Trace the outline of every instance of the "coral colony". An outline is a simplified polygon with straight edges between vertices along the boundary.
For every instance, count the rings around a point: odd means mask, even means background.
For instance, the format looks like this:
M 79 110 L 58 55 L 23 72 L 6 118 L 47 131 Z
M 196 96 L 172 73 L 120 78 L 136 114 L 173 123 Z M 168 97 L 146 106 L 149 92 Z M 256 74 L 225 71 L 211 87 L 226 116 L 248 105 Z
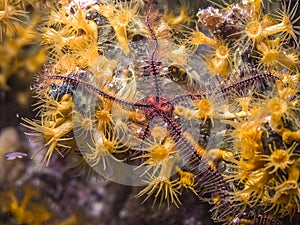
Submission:
M 193 9 L 184 0 L 179 7 L 170 11 L 166 5 L 154 1 L 88 0 L 61 0 L 48 6 L 51 10 L 48 18 L 39 29 L 48 60 L 33 86 L 37 99 L 37 120 L 24 119 L 22 124 L 31 131 L 26 134 L 35 137 L 35 143 L 42 143 L 42 147 L 35 153 L 43 155 L 42 166 L 50 164 L 53 153 L 65 158 L 76 157 L 78 167 L 92 168 L 105 177 L 119 183 L 143 186 L 136 196 L 152 202 L 155 208 L 166 202 L 171 207 L 180 207 L 183 190 L 192 191 L 195 197 L 212 205 L 211 213 L 213 221 L 228 224 L 274 224 L 291 223 L 300 211 L 300 177 L 299 54 L 298 50 L 300 29 L 299 1 L 279 1 L 277 10 L 271 10 L 269 1 L 249 0 L 210 6 L 204 9 Z M 13 1 L 2 1 L 4 8 L 0 13 L 1 37 L 18 30 L 19 19 L 27 15 L 21 10 L 14 10 Z M 122 169 L 124 181 L 117 175 Z M 126 173 L 126 167 L 133 168 L 130 173 Z

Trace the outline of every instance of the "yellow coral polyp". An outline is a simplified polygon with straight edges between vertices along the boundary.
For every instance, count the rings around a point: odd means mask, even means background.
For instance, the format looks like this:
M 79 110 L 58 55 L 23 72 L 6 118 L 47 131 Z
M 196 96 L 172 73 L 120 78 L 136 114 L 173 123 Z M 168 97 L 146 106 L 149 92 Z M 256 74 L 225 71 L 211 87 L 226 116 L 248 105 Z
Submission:
M 220 44 L 216 49 L 215 53 L 216 57 L 223 59 L 224 59 L 228 60 L 230 55 L 230 52 L 228 46 L 224 45 L 225 44 Z
M 277 167 L 284 169 L 285 169 L 286 166 L 293 163 L 293 161 L 289 159 L 288 153 L 284 150 L 280 149 L 277 149 L 272 152 L 271 159 L 272 164 L 275 165 L 275 169 Z M 272 174 L 272 171 L 271 172 Z
M 253 7 L 254 11 L 253 16 L 261 15 L 260 14 L 261 6 L 263 2 L 263 0 L 254 0 L 250 1 L 247 2 L 250 2 L 252 7 Z
M 223 78 L 227 78 L 228 76 L 228 68 L 229 64 L 227 59 L 224 59 L 216 57 L 211 59 L 212 58 L 207 57 L 206 62 L 206 64 L 207 66 L 214 75 L 219 75 L 223 77 Z
M 114 134 L 110 134 L 106 137 L 102 131 L 100 131 L 94 130 L 92 134 L 92 144 L 88 144 L 88 149 L 83 155 L 83 156 L 92 167 L 96 166 L 100 163 L 104 170 L 109 167 L 111 166 L 111 160 L 112 160 L 120 162 L 122 161 L 113 156 L 114 152 L 115 153 L 123 152 L 122 151 L 118 149 L 126 145 L 124 145 L 119 141 L 117 136 Z
M 250 40 L 252 40 L 253 43 L 256 43 L 262 40 L 260 39 L 263 39 L 263 33 L 262 35 L 263 28 L 260 22 L 256 20 L 255 20 L 247 23 L 245 27 L 245 33 Z
M 233 139 L 234 149 L 238 151 L 239 156 L 239 160 L 237 161 L 234 160 L 234 164 L 236 164 L 239 171 L 244 176 L 249 173 L 255 171 L 260 168 L 263 163 L 260 160 L 261 156 L 264 151 L 262 140 L 262 135 L 263 131 L 261 125 L 256 123 L 257 121 L 246 121 L 242 120 L 239 122 L 229 122 L 235 129 L 231 135 Z M 240 177 L 240 175 L 237 176 Z
M 198 28 L 197 26 L 195 31 L 194 29 L 189 36 L 187 42 L 186 41 L 186 46 L 189 50 L 196 51 L 198 47 L 198 45 L 202 45 L 202 44 L 215 48 L 217 44 L 217 42 L 216 40 L 205 35 L 205 34 L 198 30 Z
M 260 157 L 259 155 L 263 150 L 261 143 L 257 142 L 254 140 L 250 138 L 243 138 L 245 139 L 241 139 L 240 146 L 240 155 L 242 156 L 241 160 L 244 164 L 245 168 L 248 170 L 252 170 L 257 169 L 260 165 L 259 161 Z
M 289 36 L 292 37 L 297 44 L 298 46 L 296 34 L 297 35 L 299 35 L 300 33 L 297 29 L 299 29 L 300 27 L 299 26 L 295 26 L 295 24 L 299 19 L 300 17 L 294 18 L 296 14 L 297 10 L 298 11 L 299 4 L 298 0 L 294 6 L 291 5 L 291 1 L 290 0 L 287 6 L 284 0 L 282 6 L 282 7 L 283 8 L 279 13 L 279 15 L 276 15 L 277 19 L 281 20 L 281 22 L 277 24 L 264 28 L 264 29 L 263 33 L 264 37 L 270 36 L 279 33 L 283 33 L 283 37 Z
M 50 119 L 56 120 L 61 117 L 66 118 L 70 117 L 70 114 L 74 106 L 73 99 L 71 94 L 64 94 L 60 101 L 55 100 L 49 97 L 48 97 L 40 102 L 38 102 L 39 105 L 43 103 L 45 104 L 37 107 L 37 109 L 39 109 L 43 106 L 43 115 L 45 118 L 48 117 Z M 41 112 L 40 110 L 39 114 Z
M 272 66 L 276 65 L 276 64 L 278 61 L 278 51 L 274 50 L 269 50 L 269 51 L 264 53 L 262 58 L 261 59 L 262 63 L 267 66 Z
M 196 30 L 193 34 L 191 38 L 191 43 L 196 44 L 194 45 L 199 45 L 203 44 L 207 45 L 211 47 L 215 47 L 216 45 L 216 40 L 207 36 L 203 33 L 199 31 Z
M 275 187 L 274 186 L 275 191 L 273 196 L 271 199 L 271 203 L 273 204 L 272 208 L 275 208 L 275 212 L 280 214 L 282 217 L 287 215 L 291 217 L 292 218 L 296 212 L 299 212 L 300 203 L 300 199 L 299 174 L 300 174 L 299 165 L 297 165 L 293 164 L 289 169 L 288 178 L 279 184 Z
M 180 0 L 180 8 L 176 11 L 179 11 L 179 15 L 177 16 L 173 15 L 173 13 L 169 13 L 164 17 L 166 17 L 165 19 L 166 23 L 170 26 L 176 26 L 176 25 L 185 23 L 190 24 L 192 20 L 192 16 L 189 15 L 192 10 L 189 5 L 189 2 Z
M 211 40 L 214 41 L 213 45 L 210 45 L 210 47 L 214 48 L 214 49 L 211 54 L 210 54 L 205 57 L 205 61 L 208 68 L 215 75 L 221 75 L 225 80 L 228 76 L 228 70 L 230 65 L 231 59 L 231 55 L 230 50 L 227 44 L 226 44 L 221 41 L 219 41 Z
M 195 178 L 194 180 L 195 175 L 193 173 L 186 171 L 184 171 L 181 169 L 179 167 L 177 173 L 179 174 L 180 178 L 178 182 L 178 189 L 181 190 L 183 188 L 189 189 L 189 190 L 193 191 L 193 193 L 197 195 L 197 192 L 195 190 Z
M 112 121 L 111 109 L 112 105 L 111 103 L 105 100 L 103 100 L 103 103 L 101 108 L 95 110 L 95 116 L 97 127 L 101 130 L 105 129 Z
M 33 142 L 34 143 L 38 143 L 42 142 L 46 143 L 34 154 L 39 154 L 42 150 L 46 148 L 46 152 L 43 159 L 42 164 L 47 166 L 53 154 L 53 152 L 57 152 L 60 156 L 64 157 L 62 153 L 60 152 L 59 147 L 68 148 L 70 148 L 70 146 L 63 144 L 63 142 L 72 140 L 74 138 L 70 137 L 63 137 L 72 131 L 73 129 L 73 122 L 69 120 L 64 121 L 63 123 L 57 126 L 53 121 L 51 122 L 44 121 L 40 124 L 37 123 L 28 119 L 22 119 L 28 124 L 21 124 L 25 127 L 26 127 L 31 130 L 35 131 L 35 133 L 25 133 L 30 136 L 41 137 L 41 138 Z
M 147 186 L 136 195 L 136 197 L 140 197 L 144 195 L 146 195 L 146 197 L 143 202 L 145 202 L 150 196 L 154 195 L 154 198 L 153 207 L 159 198 L 159 206 L 161 206 L 163 200 L 167 200 L 168 207 L 170 203 L 174 204 L 178 208 L 180 204 L 179 196 L 180 192 L 177 187 L 178 185 L 178 179 L 172 180 L 171 179 L 174 164 L 179 159 L 173 158 L 164 162 L 158 175 L 156 176 L 152 176 L 150 175 L 148 179 L 144 182 L 146 182 Z
M 203 119 L 204 119 L 205 122 L 208 119 L 210 119 L 213 124 L 214 107 L 214 104 L 208 99 L 202 99 L 195 102 L 195 106 L 198 110 L 197 115 L 198 118 Z
M 283 99 L 278 97 L 274 97 L 267 101 L 266 108 L 273 114 L 277 114 L 282 115 L 287 112 L 289 108 L 288 107 L 287 102 Z
M 235 191 L 234 196 L 235 194 L 234 198 L 240 199 L 243 202 L 248 205 L 253 206 L 259 204 L 262 199 L 263 199 L 265 194 L 266 194 L 265 189 L 265 184 L 268 182 L 269 178 L 268 174 L 265 170 L 261 169 L 258 169 L 248 175 L 245 182 L 244 183 L 244 187 L 243 189 L 239 191 Z
M 89 37 L 87 36 L 91 36 L 90 39 L 97 40 L 98 32 L 97 30 L 98 28 L 95 22 L 93 21 L 89 21 L 85 19 L 85 13 L 80 9 L 78 9 L 78 10 L 72 21 L 71 20 L 69 26 L 73 28 L 69 30 L 71 34 L 75 34 L 78 36 L 83 35 Z
M 27 12 L 21 9 L 21 5 L 20 4 L 18 8 L 18 4 L 14 3 L 13 1 L 5 0 L 1 0 L 0 3 L 0 41 L 2 41 L 7 37 L 12 37 L 16 34 L 17 28 L 16 30 L 16 26 L 18 23 L 22 23 L 26 20 L 27 16 Z
M 249 97 L 237 97 L 235 101 L 240 105 L 242 113 L 243 112 L 249 112 L 250 108 L 250 106 L 251 96 L 247 96 Z
M 263 66 L 268 68 L 276 66 L 278 66 L 280 62 L 279 60 L 280 58 L 280 45 L 281 44 L 277 43 L 274 45 L 269 45 L 264 42 L 261 42 L 256 45 L 257 50 L 259 51 L 259 55 L 261 56 L 259 65 L 257 66 L 262 67 L 264 67 Z
M 197 116 L 198 110 L 190 109 L 180 105 L 178 105 L 174 107 L 174 113 L 179 116 L 183 116 L 185 118 L 189 120 L 196 118 L 197 118 Z
M 168 149 L 165 148 L 165 146 L 161 145 L 158 146 L 155 146 L 151 151 L 149 155 L 151 160 L 152 160 L 154 164 L 155 163 L 162 161 L 169 156 L 169 152 Z M 151 164 L 153 163 L 148 162 Z
M 300 141 L 300 130 L 295 131 L 287 130 L 289 129 L 284 129 L 284 131 L 282 133 L 282 138 L 285 143 L 290 144 L 294 141 Z
M 284 126 L 283 122 L 287 119 L 292 119 L 296 124 L 300 124 L 297 121 L 297 117 L 296 110 L 297 112 L 297 107 L 293 106 L 292 102 L 289 101 L 287 93 L 288 92 L 284 93 L 280 96 L 278 95 L 274 95 L 266 99 L 265 109 L 262 110 L 265 111 L 266 115 L 271 116 L 271 118 L 270 123 L 274 130 L 280 134 L 282 134 Z
M 265 168 L 268 170 L 273 169 L 268 173 L 273 173 L 278 171 L 278 169 L 279 169 L 284 172 L 288 172 L 285 170 L 291 165 L 294 163 L 295 159 L 300 154 L 295 154 L 294 151 L 298 145 L 295 141 L 293 145 L 288 148 L 282 149 L 277 149 L 276 146 L 272 148 L 272 145 L 269 145 L 269 150 L 270 148 L 271 154 L 269 155 L 263 155 L 261 160 L 266 161 Z
M 283 52 L 284 53 L 280 54 L 279 61 L 281 64 L 290 69 L 293 69 L 299 65 L 299 54 L 298 54 L 295 52 L 291 53 L 287 53 Z
M 50 53 L 50 57 L 58 61 L 62 60 L 62 58 L 66 57 L 72 61 L 74 61 L 73 64 L 85 69 L 89 66 L 97 59 L 98 51 L 97 41 L 98 37 L 98 27 L 94 21 L 90 21 L 85 19 L 85 13 L 79 6 L 75 5 L 75 13 L 73 14 L 67 11 L 67 6 L 63 6 L 58 9 L 56 13 L 51 14 L 48 24 L 43 35 L 43 41 L 46 45 Z M 57 16 L 59 19 L 62 15 L 63 14 L 63 20 L 57 20 Z
M 24 196 L 23 198 L 20 202 L 12 189 L 5 194 L 2 193 L 1 195 L 5 195 L 9 198 L 9 202 L 7 206 L 8 213 L 12 214 L 12 215 L 19 225 L 20 224 L 24 224 L 39 225 L 44 223 L 48 223 L 50 218 L 51 218 L 51 215 L 47 208 L 46 208 L 44 203 L 36 203 L 38 202 L 32 200 L 37 191 L 29 188 L 24 189 Z
M 79 112 L 74 110 L 72 113 L 72 120 L 74 124 L 74 129 L 76 130 L 75 135 L 78 137 L 83 138 L 87 138 L 95 128 L 95 125 L 96 121 L 93 114 L 83 114 Z
M 282 21 L 276 24 L 276 22 L 271 16 L 267 14 L 262 17 L 262 19 L 259 18 L 260 13 L 258 14 L 254 14 L 252 18 L 248 19 L 245 23 L 244 33 L 245 37 L 249 39 L 255 44 L 259 43 L 266 38 L 279 33 L 283 33 L 283 38 L 286 39 L 286 36 L 290 36 L 297 42 L 296 34 L 300 32 L 296 30 L 300 27 L 294 25 L 299 18 L 294 19 L 298 6 L 298 1 L 291 10 L 290 2 L 287 8 L 286 5 L 283 5 L 283 11 L 276 17 Z
M 146 142 L 142 145 L 146 146 L 140 149 L 139 148 L 136 150 L 142 151 L 142 155 L 136 157 L 135 159 L 147 159 L 140 165 L 143 166 L 147 166 L 147 167 L 144 173 L 145 173 L 151 170 L 151 174 L 155 175 L 155 173 L 161 169 L 166 162 L 172 158 L 174 158 L 174 154 L 176 151 L 175 147 L 175 143 L 171 138 L 167 136 L 168 137 L 161 137 L 157 140 Z
M 127 32 L 128 24 L 132 21 L 133 21 L 137 14 L 139 7 L 138 3 L 133 1 L 128 2 L 117 1 L 116 4 L 104 4 L 100 6 L 99 7 L 99 13 L 106 17 L 109 21 L 115 32 L 116 38 L 121 46 L 123 51 L 125 55 L 129 55 L 130 51 L 128 44 L 129 42 Z
M 114 19 L 112 23 L 115 24 L 120 27 L 126 27 L 128 24 L 132 19 L 135 15 L 136 11 L 136 9 L 131 10 L 133 11 L 127 11 L 123 10 L 118 11 L 117 15 L 116 13 Z
M 90 40 L 84 41 L 82 42 L 82 46 L 81 46 L 78 48 L 74 48 L 74 50 L 72 54 L 74 62 L 75 63 L 77 67 L 84 69 L 90 68 L 96 61 L 102 57 L 99 56 L 99 52 L 103 51 L 102 50 L 101 48 L 97 46 L 97 42 L 95 38 L 95 40 L 88 41 Z

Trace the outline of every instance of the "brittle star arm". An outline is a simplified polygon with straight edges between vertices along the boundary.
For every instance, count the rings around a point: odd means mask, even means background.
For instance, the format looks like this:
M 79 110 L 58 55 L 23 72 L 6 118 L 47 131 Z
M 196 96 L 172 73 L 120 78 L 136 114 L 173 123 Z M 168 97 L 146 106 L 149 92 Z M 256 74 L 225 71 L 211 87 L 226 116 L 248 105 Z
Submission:
M 146 104 L 138 103 L 134 103 L 123 100 L 116 97 L 105 92 L 86 82 L 78 79 L 76 78 L 69 77 L 58 75 L 49 75 L 48 78 L 51 79 L 58 80 L 62 80 L 66 82 L 76 84 L 78 85 L 79 84 L 85 87 L 91 91 L 97 94 L 106 99 L 114 102 L 118 104 L 126 107 L 139 108 L 144 109 L 149 108 L 153 108 L 153 106 Z

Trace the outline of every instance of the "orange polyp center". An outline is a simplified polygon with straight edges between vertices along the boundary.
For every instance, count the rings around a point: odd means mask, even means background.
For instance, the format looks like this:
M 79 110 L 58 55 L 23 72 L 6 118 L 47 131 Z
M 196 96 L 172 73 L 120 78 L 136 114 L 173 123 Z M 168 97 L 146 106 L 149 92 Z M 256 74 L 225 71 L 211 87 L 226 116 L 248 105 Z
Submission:
M 271 156 L 271 161 L 275 166 L 284 167 L 287 163 L 289 158 L 288 157 L 287 151 L 286 150 L 278 149 L 274 151 Z
M 89 118 L 83 118 L 85 119 L 81 122 L 83 123 L 81 124 L 83 129 L 86 130 L 92 130 L 93 128 L 93 123 L 91 119 Z
M 201 112 L 205 114 L 208 114 L 211 110 L 211 105 L 209 101 L 205 99 L 204 100 L 200 100 L 196 105 L 197 108 L 200 109 Z
M 155 146 L 151 151 L 150 154 L 151 160 L 155 161 L 153 162 L 158 162 L 163 160 L 168 157 L 169 153 L 168 149 L 167 149 L 162 145 L 157 145 L 159 146 Z
M 282 114 L 286 112 L 288 108 L 288 107 L 285 101 L 279 98 L 273 98 L 268 101 L 267 106 L 268 110 L 272 112 L 273 113 L 277 113 Z
M 111 120 L 110 113 L 108 111 L 104 110 L 99 110 L 101 111 L 96 111 L 96 118 L 101 121 L 107 123 L 109 123 Z
M 130 19 L 128 15 L 127 16 L 126 12 L 120 12 L 119 16 L 118 17 L 119 25 L 123 26 L 127 26 L 128 23 Z
M 105 140 L 103 144 L 106 150 L 110 152 L 112 152 L 113 148 L 114 148 L 114 144 L 110 141 L 109 140 Z
M 253 40 L 256 40 L 260 38 L 262 30 L 261 23 L 260 25 L 259 21 L 252 21 L 248 23 L 246 27 L 246 30 L 245 30 L 248 37 Z
M 264 53 L 263 57 L 262 58 L 262 62 L 267 65 L 272 65 L 276 63 L 277 62 L 278 52 L 279 51 L 273 50 L 269 50 L 268 52 Z
M 227 47 L 225 46 L 219 46 L 221 47 L 217 48 L 216 52 L 216 56 L 223 59 L 226 58 L 228 58 L 229 54 L 229 51 Z

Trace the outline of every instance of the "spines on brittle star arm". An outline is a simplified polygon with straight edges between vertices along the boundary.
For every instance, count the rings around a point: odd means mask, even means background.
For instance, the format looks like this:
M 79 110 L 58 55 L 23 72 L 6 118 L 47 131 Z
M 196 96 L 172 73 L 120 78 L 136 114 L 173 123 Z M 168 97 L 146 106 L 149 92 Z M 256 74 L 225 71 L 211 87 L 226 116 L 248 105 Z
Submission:
M 183 132 L 180 126 L 177 122 L 170 118 L 164 115 L 163 116 L 164 120 L 169 124 L 169 128 L 171 137 L 175 140 L 183 153 L 184 156 L 192 154 L 194 157 L 193 161 L 194 160 L 198 162 L 196 163 L 206 168 L 203 170 L 208 170 L 206 174 L 202 171 L 201 166 L 198 168 L 197 167 L 198 171 L 196 174 L 198 174 L 202 182 L 200 185 L 208 185 L 212 188 L 218 189 L 219 191 L 223 190 L 227 190 L 227 187 L 226 187 L 224 178 L 214 169 L 210 166 L 206 160 L 204 160 L 203 156 L 205 152 L 205 149 L 204 149 L 196 143 L 192 143 L 195 142 L 191 140 L 190 135 L 186 135 L 188 134 Z M 221 181 L 215 186 L 219 186 L 218 187 L 214 187 L 214 185 L 209 184 L 209 182 L 213 182 L 215 181 Z M 210 191 L 207 192 L 211 192 L 211 189 Z M 199 170 L 200 167 L 201 170 Z
M 169 101 L 173 104 L 181 101 L 188 100 L 202 99 L 206 97 L 206 96 L 215 95 L 220 95 L 218 94 L 227 95 L 233 94 L 237 91 L 244 88 L 255 85 L 256 83 L 260 84 L 266 81 L 280 81 L 282 82 L 280 78 L 270 73 L 259 73 L 255 75 L 245 79 L 241 80 L 230 85 L 213 92 L 203 93 L 188 94 L 178 95 Z
M 74 78 L 65 76 L 57 75 L 48 75 L 48 79 L 61 80 L 70 83 L 78 85 L 82 85 L 84 87 L 97 94 L 98 94 L 105 99 L 112 101 L 120 105 L 127 107 L 146 108 L 152 108 L 148 105 L 144 104 L 127 102 L 127 101 L 116 98 L 115 96 L 107 93 L 84 81 Z
M 160 93 L 158 81 L 159 72 L 157 69 L 157 67 L 155 57 L 158 50 L 158 41 L 154 31 L 150 23 L 150 16 L 153 10 L 153 0 L 149 0 L 149 5 L 145 19 L 145 23 L 150 34 L 151 38 L 154 42 L 154 49 L 151 54 L 150 59 L 150 63 L 149 68 L 150 66 L 151 75 L 153 75 L 155 84 L 156 99 L 157 103 L 159 101 Z
M 277 218 L 275 218 L 276 215 L 261 214 L 256 212 L 246 212 L 236 216 L 235 217 L 235 218 L 230 221 L 230 224 L 236 225 L 241 224 L 258 225 L 256 224 L 263 225 L 283 225 L 282 221 L 281 223 Z
M 284 224 L 277 219 L 273 217 L 268 215 L 264 215 L 258 214 L 259 215 L 255 215 L 253 219 L 251 220 L 250 225 L 254 225 L 258 224 L 263 225 L 282 225 Z
M 238 205 L 234 206 L 228 193 L 229 191 L 225 180 L 221 174 L 217 170 L 213 168 L 207 160 L 203 156 L 205 151 L 188 133 L 184 133 L 178 123 L 172 119 L 162 114 L 164 120 L 169 124 L 168 128 L 170 135 L 176 142 L 178 148 L 182 154 L 183 161 L 188 160 L 187 165 L 193 174 L 195 174 L 196 186 L 198 186 L 200 199 L 201 198 L 207 201 L 213 202 L 216 206 L 212 210 L 216 215 L 215 217 L 217 221 L 221 220 L 230 216 L 232 216 L 241 209 Z
M 280 81 L 282 80 L 278 77 L 270 73 L 266 72 L 267 73 L 259 73 L 255 75 L 250 77 L 234 83 L 230 85 L 215 92 L 215 94 L 221 93 L 226 95 L 234 92 L 239 89 L 241 89 L 249 86 L 254 85 L 257 83 L 259 85 L 264 82 L 267 81 Z

